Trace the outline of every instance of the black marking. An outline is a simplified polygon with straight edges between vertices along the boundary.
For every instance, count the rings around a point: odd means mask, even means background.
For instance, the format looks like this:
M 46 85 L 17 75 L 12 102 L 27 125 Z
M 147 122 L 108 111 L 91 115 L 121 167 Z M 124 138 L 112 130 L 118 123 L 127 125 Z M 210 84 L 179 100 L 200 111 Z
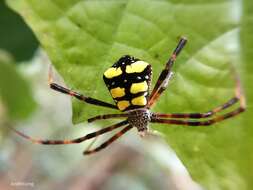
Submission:
M 115 68 L 121 67 L 119 68 L 124 68 L 128 65 L 132 65 L 130 64 L 133 63 L 137 61 L 139 61 L 139 59 L 132 57 L 128 55 L 124 55 L 126 56 L 123 56 L 116 62 L 111 66 L 113 67 L 117 67 Z
M 144 95 L 147 100 L 148 100 L 149 95 L 149 91 L 152 75 L 152 69 L 151 65 L 147 65 L 147 66 L 142 72 L 138 73 L 126 73 L 126 67 L 140 60 L 135 58 L 128 55 L 121 57 L 116 63 L 115 63 L 111 66 L 114 67 L 120 67 L 122 71 L 122 74 L 118 76 L 109 79 L 104 76 L 103 78 L 105 83 L 109 90 L 109 91 L 113 88 L 117 87 L 124 88 L 125 90 L 125 96 L 121 97 L 115 98 L 114 99 L 115 102 L 125 100 L 129 101 L 130 105 L 129 107 L 128 107 L 124 110 L 123 111 L 146 107 L 144 106 L 146 105 L 133 105 L 131 104 L 131 100 L 136 97 Z M 145 81 L 147 82 L 148 87 L 147 91 L 141 92 L 134 94 L 133 95 L 130 91 L 131 85 L 134 83 L 139 83 Z

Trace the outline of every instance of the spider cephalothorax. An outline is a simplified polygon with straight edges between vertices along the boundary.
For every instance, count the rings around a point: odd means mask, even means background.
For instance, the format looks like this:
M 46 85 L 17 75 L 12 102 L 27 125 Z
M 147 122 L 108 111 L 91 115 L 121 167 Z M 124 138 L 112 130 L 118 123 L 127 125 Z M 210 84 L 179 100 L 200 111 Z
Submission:
M 148 124 L 151 120 L 151 115 L 152 113 L 148 110 L 150 109 L 136 109 L 128 112 L 128 119 L 127 119 L 130 125 L 137 128 L 137 129 L 140 133 L 142 137 L 148 129 Z
M 174 61 L 185 45 L 187 41 L 185 38 L 181 38 L 177 46 L 160 74 L 158 79 L 151 93 L 149 94 L 151 83 L 152 69 L 150 64 L 141 60 L 132 57 L 127 55 L 120 58 L 120 59 L 104 72 L 103 78 L 106 85 L 116 105 L 111 104 L 100 100 L 85 96 L 55 83 L 52 80 L 50 71 L 50 87 L 55 90 L 69 95 L 87 103 L 99 106 L 120 110 L 123 113 L 115 114 L 111 114 L 99 115 L 89 119 L 88 122 L 93 122 L 97 120 L 115 118 L 124 118 L 126 119 L 115 124 L 101 129 L 95 132 L 91 133 L 79 138 L 68 140 L 46 140 L 33 138 L 13 129 L 19 135 L 35 143 L 51 145 L 62 144 L 72 144 L 82 142 L 121 127 L 124 127 L 109 139 L 93 150 L 88 150 L 84 151 L 84 154 L 89 154 L 94 153 L 106 147 L 135 126 L 142 137 L 148 131 L 148 122 L 157 123 L 192 126 L 208 126 L 239 114 L 245 110 L 245 99 L 242 93 L 240 83 L 238 77 L 236 77 L 236 81 L 235 96 L 230 99 L 222 105 L 215 108 L 209 111 L 201 113 L 171 113 L 167 114 L 159 113 L 152 113 L 150 109 L 158 99 L 163 92 L 167 87 L 172 75 L 172 68 Z M 237 103 L 239 101 L 240 106 L 235 109 L 224 114 L 216 115 L 218 113 Z

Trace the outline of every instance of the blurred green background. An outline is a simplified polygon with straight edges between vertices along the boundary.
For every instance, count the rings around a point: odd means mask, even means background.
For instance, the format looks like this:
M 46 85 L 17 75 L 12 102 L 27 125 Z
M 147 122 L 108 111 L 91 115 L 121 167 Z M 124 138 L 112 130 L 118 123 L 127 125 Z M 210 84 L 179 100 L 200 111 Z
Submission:
M 25 61 L 30 59 L 33 55 L 38 46 L 38 42 L 33 33 L 20 16 L 8 8 L 5 3 L 1 2 L 0 7 L 0 11 L 1 15 L 0 20 L 1 26 L 0 45 L 0 49 L 7 51 L 14 57 L 16 62 Z
M 251 189 L 253 176 L 252 129 L 252 77 L 253 67 L 251 62 L 253 55 L 253 3 L 249 0 L 241 1 L 237 0 L 209 1 L 199 0 L 181 1 L 167 0 L 139 0 L 105 1 L 55 0 L 51 1 L 19 0 L 11 0 L 0 3 L 0 159 L 0 189 L 134 189 L 138 190 L 159 189 Z M 175 46 L 180 35 L 186 35 L 190 41 L 175 65 L 175 79 L 154 109 L 158 112 L 189 112 L 206 111 L 224 102 L 233 95 L 234 82 L 230 69 L 232 64 L 240 76 L 246 94 L 248 110 L 240 116 L 208 128 L 189 128 L 178 126 L 151 125 L 158 135 L 151 135 L 143 139 L 139 138 L 135 129 L 107 149 L 93 156 L 83 157 L 82 153 L 93 141 L 89 141 L 79 145 L 53 146 L 34 145 L 14 134 L 10 129 L 11 126 L 32 136 L 48 139 L 59 139 L 72 138 L 83 135 L 107 125 L 112 122 L 99 122 L 91 125 L 86 122 L 86 118 L 111 111 L 83 104 L 68 97 L 50 90 L 47 83 L 48 68 L 51 63 L 55 68 L 54 77 L 57 82 L 84 93 L 110 102 L 111 98 L 100 77 L 106 68 L 115 62 L 121 55 L 130 54 L 150 62 L 154 71 L 154 82 L 171 52 Z M 111 135 L 97 139 L 94 146 L 98 145 Z

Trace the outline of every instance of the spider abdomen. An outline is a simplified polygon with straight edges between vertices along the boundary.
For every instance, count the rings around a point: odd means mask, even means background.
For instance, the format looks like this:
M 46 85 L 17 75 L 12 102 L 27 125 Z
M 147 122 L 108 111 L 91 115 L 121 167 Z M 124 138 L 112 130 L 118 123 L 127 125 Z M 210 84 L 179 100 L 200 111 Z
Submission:
M 104 81 L 110 92 L 112 97 L 114 100 L 119 110 L 124 111 L 139 108 L 145 107 L 147 103 L 149 94 L 150 85 L 152 74 L 152 70 L 151 65 L 145 62 L 126 55 L 122 57 L 114 64 L 110 68 L 106 70 L 103 77 Z

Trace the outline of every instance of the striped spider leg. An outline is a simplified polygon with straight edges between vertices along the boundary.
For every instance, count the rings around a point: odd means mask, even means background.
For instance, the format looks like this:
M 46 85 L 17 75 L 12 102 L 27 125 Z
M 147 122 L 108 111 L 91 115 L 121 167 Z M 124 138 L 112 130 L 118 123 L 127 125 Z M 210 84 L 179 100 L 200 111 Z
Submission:
M 124 129 L 120 131 L 115 134 L 113 140 L 112 138 L 108 140 L 108 142 L 102 144 L 99 149 L 100 150 L 104 148 L 115 140 L 130 129 L 127 119 L 123 121 L 110 126 L 106 127 L 94 132 L 88 134 L 82 137 L 77 138 L 73 139 L 57 140 L 50 140 L 34 138 L 23 133 L 13 128 L 12 129 L 15 133 L 32 142 L 36 144 L 51 145 L 58 145 L 75 144 L 80 143 L 86 140 L 88 140 L 94 138 L 111 131 L 116 129 L 127 125 L 127 127 L 123 128 Z M 96 148 L 94 151 L 85 151 L 84 154 L 89 154 L 98 151 Z
M 127 126 L 113 136 L 107 140 L 99 146 L 96 148 L 91 150 L 87 150 L 82 153 L 85 155 L 86 155 L 90 154 L 95 153 L 107 147 L 108 146 L 124 134 L 128 131 L 134 127 L 131 125 L 127 125 Z
M 93 105 L 105 107 L 114 109 L 118 109 L 117 106 L 113 105 L 114 104 L 107 103 L 103 101 L 89 97 L 83 95 L 79 93 L 64 87 L 58 84 L 53 82 L 52 72 L 52 68 L 50 65 L 49 71 L 48 80 L 50 88 L 54 90 L 71 96 L 77 98 L 77 99 Z
M 160 74 L 158 79 L 151 93 L 150 97 L 148 101 L 147 108 L 150 108 L 156 101 L 162 93 L 167 87 L 169 82 L 172 77 L 173 73 L 172 73 L 171 69 L 177 57 L 186 44 L 187 43 L 187 39 L 185 37 L 181 37 L 176 48 L 175 49 L 166 64 L 165 67 Z
M 178 125 L 199 126 L 207 126 L 235 116 L 246 110 L 246 104 L 244 95 L 242 92 L 240 81 L 238 77 L 234 71 L 236 84 L 235 91 L 235 96 L 223 104 L 209 111 L 202 113 L 172 113 L 168 114 L 160 113 L 152 113 L 151 120 L 150 122 L 155 123 L 174 124 Z M 171 57 L 167 63 L 165 68 L 160 75 L 158 80 L 151 94 L 147 107 L 150 108 L 158 99 L 161 94 L 166 88 L 171 77 L 171 72 L 170 70 L 176 57 L 180 52 L 186 43 L 186 39 L 182 38 L 179 42 L 178 46 L 174 51 Z M 232 106 L 238 102 L 239 100 L 239 107 L 225 114 L 217 116 L 207 120 L 203 121 L 181 120 L 178 119 L 197 119 L 208 118 L 213 116 L 217 113 L 222 111 Z M 163 72 L 167 74 L 162 75 Z M 175 119 L 169 119 L 173 117 Z
M 209 111 L 202 113 L 175 113 L 167 114 L 157 113 L 153 113 L 152 117 L 151 122 L 156 123 L 174 124 L 178 125 L 199 126 L 208 126 L 221 121 L 235 116 L 239 114 L 244 111 L 245 111 L 246 107 L 246 104 L 244 95 L 242 92 L 240 83 L 238 79 L 237 78 L 237 83 L 235 91 L 235 97 L 232 98 L 223 104 Z M 227 113 L 217 116 L 214 115 L 232 106 L 238 102 L 239 100 L 239 107 Z M 185 120 L 177 120 L 180 119 L 199 119 L 213 117 L 211 116 L 215 116 L 213 118 L 206 120 L 201 121 Z M 173 119 L 167 119 L 169 118 L 175 118 Z

